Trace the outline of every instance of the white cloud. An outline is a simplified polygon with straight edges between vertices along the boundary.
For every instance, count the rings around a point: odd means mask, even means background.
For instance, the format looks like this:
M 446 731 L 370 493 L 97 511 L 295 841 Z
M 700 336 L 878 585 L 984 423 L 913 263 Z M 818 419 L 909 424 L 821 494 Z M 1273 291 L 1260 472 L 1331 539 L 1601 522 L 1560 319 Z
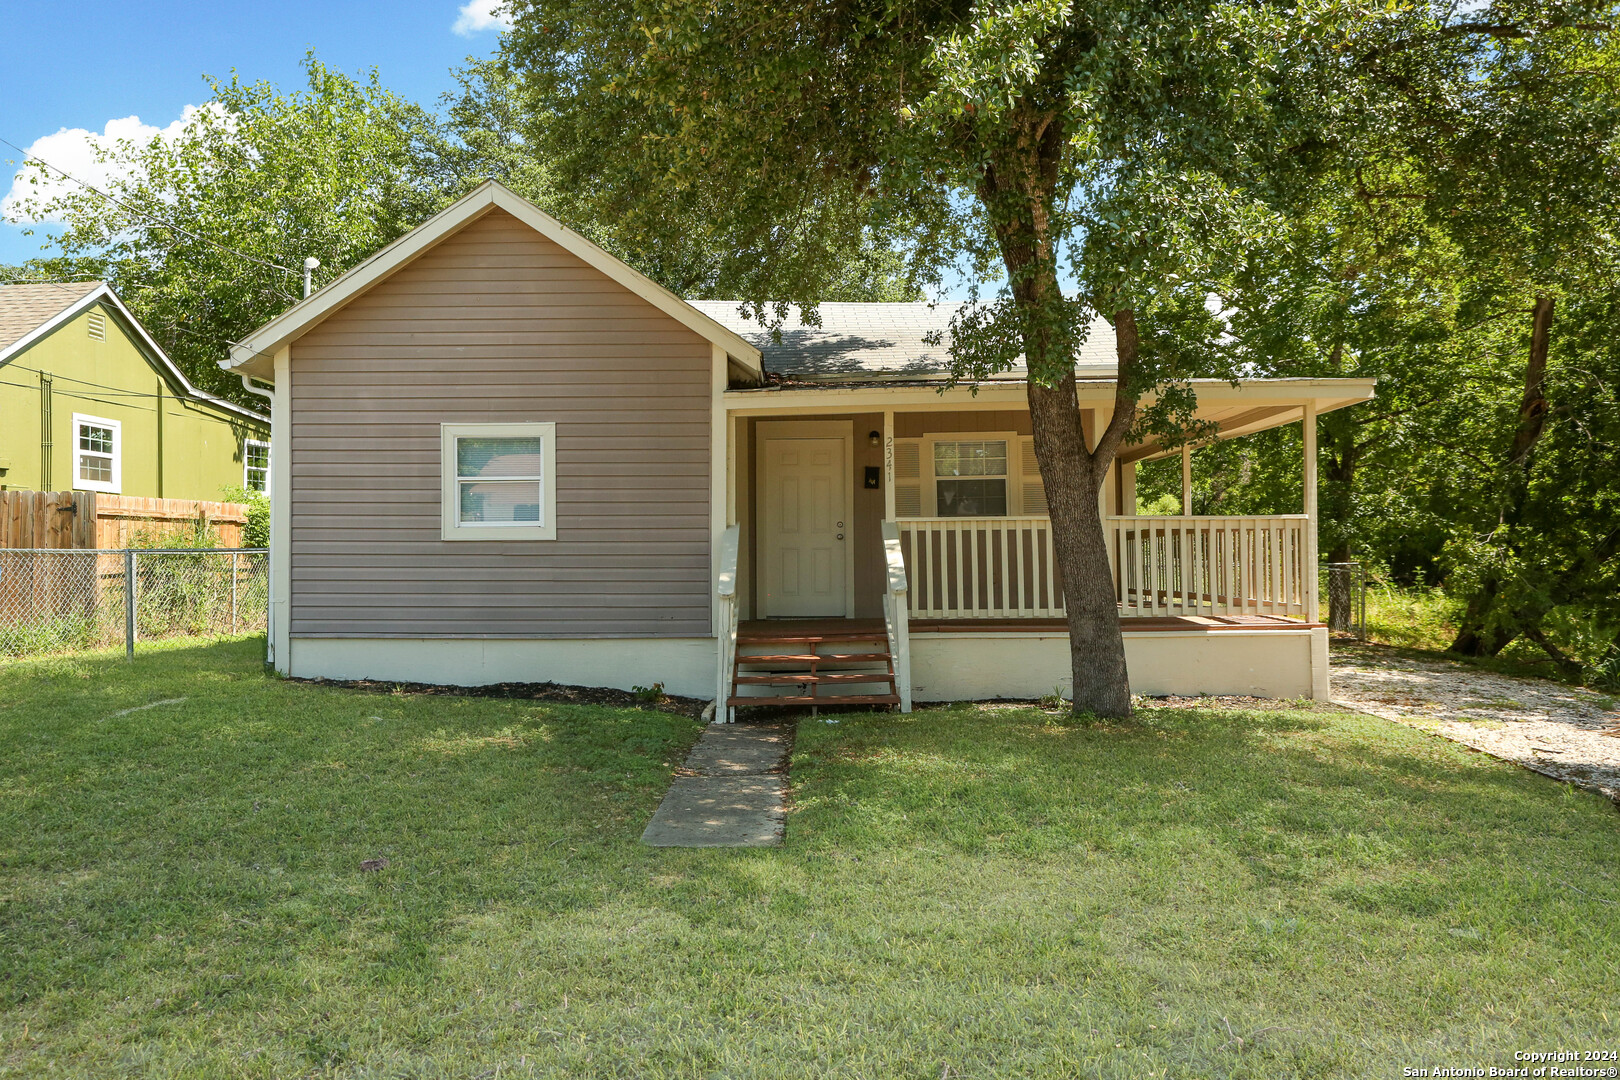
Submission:
M 478 33 L 492 29 L 503 30 L 512 27 L 511 17 L 505 9 L 503 0 L 470 0 L 459 8 L 459 15 L 452 28 L 455 33 L 464 37 L 470 37 Z
M 220 108 L 215 104 L 207 106 L 186 105 L 179 118 L 161 129 L 144 123 L 136 116 L 109 120 L 100 134 L 81 128 L 65 128 L 35 140 L 26 150 L 29 156 L 38 158 L 86 183 L 104 190 L 109 180 L 127 174 L 128 165 L 98 160 L 96 147 L 111 149 L 123 139 L 144 145 L 157 135 L 169 141 L 179 137 L 202 108 Z M 0 199 L 0 217 L 9 221 L 30 223 L 54 220 L 22 218 L 22 200 L 33 197 L 45 200 L 78 188 L 53 170 L 35 170 L 18 161 L 18 168 L 4 197 Z M 25 177 L 32 174 L 40 178 L 38 185 L 28 183 Z

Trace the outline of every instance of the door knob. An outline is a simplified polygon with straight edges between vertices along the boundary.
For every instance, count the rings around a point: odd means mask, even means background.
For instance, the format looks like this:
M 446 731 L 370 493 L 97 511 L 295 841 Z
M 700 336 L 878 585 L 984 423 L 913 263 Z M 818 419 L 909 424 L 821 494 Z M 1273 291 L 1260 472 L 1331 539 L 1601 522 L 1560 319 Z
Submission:
M 837 533 L 836 538 L 840 540 L 844 539 L 844 533 Z

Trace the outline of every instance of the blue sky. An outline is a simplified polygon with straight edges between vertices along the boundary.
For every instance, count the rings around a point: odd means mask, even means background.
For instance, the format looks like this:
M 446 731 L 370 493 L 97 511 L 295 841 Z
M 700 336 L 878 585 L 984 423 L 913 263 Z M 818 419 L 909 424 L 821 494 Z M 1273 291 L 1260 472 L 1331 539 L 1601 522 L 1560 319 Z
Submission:
M 377 67 L 385 84 L 401 95 L 430 105 L 452 85 L 448 70 L 470 55 L 486 55 L 497 46 L 498 28 L 488 14 L 494 0 L 446 0 L 391 0 L 383 2 L 284 0 L 275 4 L 146 2 L 61 4 L 28 0 L 8 0 L 2 19 L 7 61 L 0 65 L 0 136 L 72 172 L 89 171 L 89 155 L 74 129 L 103 134 L 114 121 L 113 134 L 137 131 L 127 118 L 138 117 L 141 128 L 163 129 L 180 120 L 186 107 L 207 100 L 204 74 L 225 78 L 235 69 L 246 81 L 268 80 L 290 88 L 300 83 L 299 62 L 312 47 L 326 63 L 350 72 Z M 24 236 L 20 226 L 0 224 L 0 263 L 16 263 L 38 254 L 43 238 Z M 0 144 L 0 201 L 10 192 L 21 154 Z M 77 152 L 79 161 L 57 161 Z
M 329 65 L 352 73 L 377 68 L 384 86 L 432 108 L 453 83 L 449 69 L 497 48 L 500 28 L 493 12 L 500 0 L 391 0 L 387 2 L 284 0 L 275 4 L 162 2 L 60 4 L 33 0 L 0 0 L 6 4 L 0 28 L 8 46 L 6 63 L 0 65 L 0 137 L 91 184 L 101 178 L 87 135 L 147 139 L 162 129 L 179 128 L 188 109 L 208 100 L 205 75 L 226 79 L 235 71 L 245 81 L 266 80 L 291 90 L 303 83 L 299 64 L 311 48 Z M 52 226 L 47 222 L 24 227 L 0 221 L 0 264 L 16 264 L 38 255 Z M 0 219 L 5 217 L 22 154 L 0 143 Z M 965 299 L 966 283 L 952 274 L 936 299 Z

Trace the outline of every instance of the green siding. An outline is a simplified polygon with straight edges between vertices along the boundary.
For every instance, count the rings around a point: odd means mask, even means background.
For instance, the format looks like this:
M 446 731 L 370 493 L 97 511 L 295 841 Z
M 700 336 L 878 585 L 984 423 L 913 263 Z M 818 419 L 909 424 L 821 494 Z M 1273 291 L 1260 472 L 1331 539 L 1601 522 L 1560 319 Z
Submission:
M 243 482 L 243 440 L 269 440 L 268 426 L 200 402 L 178 397 L 110 309 L 98 303 L 0 367 L 0 489 L 42 489 L 41 462 L 42 432 L 40 370 L 52 375 L 50 489 L 66 490 L 74 486 L 71 455 L 72 421 L 75 413 L 118 421 L 121 426 L 121 495 L 216 501 Z M 87 324 L 92 310 L 106 316 L 106 341 L 91 339 Z

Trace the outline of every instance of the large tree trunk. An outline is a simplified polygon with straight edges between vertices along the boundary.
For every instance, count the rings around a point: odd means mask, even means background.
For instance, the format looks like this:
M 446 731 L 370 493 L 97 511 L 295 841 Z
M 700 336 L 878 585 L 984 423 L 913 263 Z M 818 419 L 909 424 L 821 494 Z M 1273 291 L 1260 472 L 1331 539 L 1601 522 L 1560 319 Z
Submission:
M 1548 405 L 1545 393 L 1545 385 L 1550 333 L 1554 310 L 1554 298 L 1542 295 L 1537 297 L 1532 313 L 1532 333 L 1517 426 L 1508 457 L 1508 465 L 1519 475 L 1527 471 L 1527 458 L 1544 430 Z
M 1324 488 L 1319 510 L 1323 520 L 1332 523 L 1331 533 L 1339 538 L 1327 552 L 1329 609 L 1328 625 L 1330 630 L 1348 632 L 1354 619 L 1354 597 L 1348 563 L 1352 556 L 1347 523 L 1354 505 L 1354 490 L 1359 454 L 1356 438 L 1357 431 L 1350 410 L 1342 410 L 1325 417 L 1321 427 L 1327 460 L 1323 474 Z M 1335 344 L 1329 359 L 1330 370 L 1337 377 L 1343 371 L 1344 344 L 1340 342 Z
M 1015 306 L 1022 316 L 1024 358 L 1030 373 L 1027 388 L 1035 452 L 1046 490 L 1057 571 L 1062 580 L 1070 640 L 1073 712 L 1118 718 L 1130 715 L 1130 694 L 1123 642 L 1098 495 L 1113 458 L 1135 416 L 1135 398 L 1125 391 L 1138 354 L 1134 313 L 1127 309 L 1114 314 L 1120 362 L 1114 415 L 1093 448 L 1084 437 L 1066 323 L 1067 311 L 1059 280 L 1051 215 L 1066 134 L 1057 115 L 1027 112 L 1005 142 L 994 147 L 981 179 L 981 197 L 995 230 Z
M 1356 429 L 1342 422 L 1338 425 L 1325 425 L 1329 432 L 1329 459 L 1324 474 L 1327 497 L 1321 505 L 1327 516 L 1334 524 L 1333 532 L 1341 538 L 1329 550 L 1327 560 L 1329 564 L 1329 630 L 1348 631 L 1354 619 L 1352 577 L 1348 564 L 1353 554 L 1344 522 L 1350 516 L 1359 454 L 1355 439 Z
M 1551 296 L 1538 295 L 1532 310 L 1531 337 L 1517 422 L 1503 471 L 1503 489 L 1499 523 L 1517 519 L 1525 496 L 1531 453 L 1544 431 L 1549 404 L 1545 395 L 1546 373 L 1555 302 Z M 1461 626 L 1449 650 L 1471 656 L 1495 656 L 1520 634 L 1515 619 L 1498 619 L 1496 626 L 1487 626 L 1502 583 L 1488 575 L 1476 594 L 1469 598 Z
M 1109 565 L 1107 543 L 1097 497 L 1109 465 L 1086 445 L 1077 402 L 1073 373 L 1052 389 L 1031 381 L 1027 388 L 1036 453 L 1045 483 L 1057 569 L 1062 581 L 1070 641 L 1073 711 L 1111 717 L 1130 715 L 1129 682 L 1113 577 Z

